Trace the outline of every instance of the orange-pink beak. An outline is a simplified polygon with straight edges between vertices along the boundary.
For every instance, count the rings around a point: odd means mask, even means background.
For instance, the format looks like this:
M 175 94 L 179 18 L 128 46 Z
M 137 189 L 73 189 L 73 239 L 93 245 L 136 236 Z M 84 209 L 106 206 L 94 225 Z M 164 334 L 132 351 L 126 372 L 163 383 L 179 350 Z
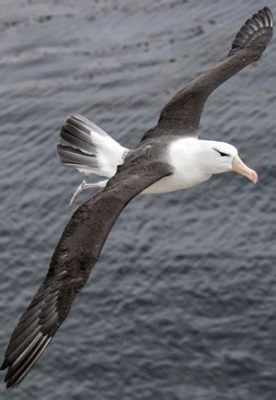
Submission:
M 258 181 L 258 176 L 256 172 L 252 169 L 251 169 L 242 161 L 238 155 L 236 155 L 233 160 L 232 165 L 233 171 L 234 171 L 246 177 L 256 184 Z

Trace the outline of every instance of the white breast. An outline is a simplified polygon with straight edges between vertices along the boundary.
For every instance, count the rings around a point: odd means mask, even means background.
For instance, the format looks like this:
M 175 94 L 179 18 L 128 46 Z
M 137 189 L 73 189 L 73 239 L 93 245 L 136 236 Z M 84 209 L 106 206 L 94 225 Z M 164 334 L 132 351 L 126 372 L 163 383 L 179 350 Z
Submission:
M 207 173 L 202 166 L 200 161 L 201 153 L 198 139 L 194 138 L 180 138 L 170 144 L 167 151 L 166 160 L 172 167 L 175 172 L 171 175 L 161 179 L 146 189 L 143 193 L 155 193 L 170 192 L 185 189 L 194 186 L 207 180 L 211 177 L 210 173 Z

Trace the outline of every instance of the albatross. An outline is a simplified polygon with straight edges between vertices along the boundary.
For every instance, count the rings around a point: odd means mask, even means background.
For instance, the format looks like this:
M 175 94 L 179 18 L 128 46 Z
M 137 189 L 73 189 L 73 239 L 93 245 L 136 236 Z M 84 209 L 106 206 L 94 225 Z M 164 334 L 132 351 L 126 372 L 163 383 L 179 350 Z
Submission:
M 199 121 L 205 102 L 210 94 L 220 85 L 241 70 L 259 59 L 272 37 L 273 29 L 273 17 L 269 8 L 265 7 L 248 19 L 234 38 L 230 51 L 225 59 L 192 81 L 172 98 L 162 110 L 157 125 L 146 133 L 134 150 L 124 148 L 98 127 L 80 115 L 69 116 L 62 129 L 57 151 L 62 164 L 76 167 L 86 175 L 97 174 L 108 178 L 97 183 L 83 183 L 79 191 L 83 189 L 96 187 L 102 189 L 75 211 L 64 230 L 53 254 L 47 275 L 30 304 L 20 319 L 12 334 L 6 351 L 2 369 L 7 369 L 5 380 L 7 388 L 16 387 L 28 373 L 43 353 L 66 318 L 79 291 L 86 283 L 93 267 L 97 261 L 110 230 L 124 208 L 132 198 L 141 193 L 157 193 L 174 191 L 189 188 L 207 180 L 213 175 L 230 171 L 235 171 L 255 183 L 258 179 L 257 173 L 242 161 L 236 148 L 230 144 L 211 140 L 202 140 L 198 138 Z

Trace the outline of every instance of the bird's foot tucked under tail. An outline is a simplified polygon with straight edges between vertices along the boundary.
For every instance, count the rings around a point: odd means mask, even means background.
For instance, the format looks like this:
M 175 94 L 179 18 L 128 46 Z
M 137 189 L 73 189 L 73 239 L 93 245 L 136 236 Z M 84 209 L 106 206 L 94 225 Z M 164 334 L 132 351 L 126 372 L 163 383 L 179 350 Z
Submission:
M 104 180 L 96 183 L 87 183 L 86 180 L 83 180 L 81 184 L 78 186 L 73 195 L 70 201 L 70 208 L 72 207 L 75 200 L 79 194 L 83 191 L 87 189 L 99 189 L 104 188 L 108 180 Z

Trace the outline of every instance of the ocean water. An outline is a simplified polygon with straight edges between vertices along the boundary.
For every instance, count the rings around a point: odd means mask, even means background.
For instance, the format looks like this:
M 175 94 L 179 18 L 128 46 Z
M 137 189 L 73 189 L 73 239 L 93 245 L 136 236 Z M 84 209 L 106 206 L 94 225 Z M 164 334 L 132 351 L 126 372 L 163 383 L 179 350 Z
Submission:
M 244 70 L 217 90 L 207 102 L 201 124 L 201 137 L 227 141 L 237 146 L 243 159 L 259 173 L 260 183 L 255 186 L 245 179 L 233 174 L 217 176 L 196 188 L 176 193 L 138 197 L 131 202 L 114 227 L 88 284 L 80 293 L 71 313 L 41 360 L 15 391 L 8 391 L 0 384 L 0 399 L 84 400 L 274 400 L 276 396 L 276 139 L 275 125 L 276 121 L 276 43 L 274 39 L 258 63 Z M 46 273 L 51 255 L 66 223 L 72 214 L 68 207 L 70 196 L 82 178 L 78 172 L 60 167 L 55 152 L 59 131 L 66 116 L 78 112 L 91 119 L 124 145 L 134 147 L 146 130 L 153 126 L 163 105 L 191 79 L 227 54 L 231 41 L 243 22 L 263 5 L 269 5 L 276 15 L 276 1 L 270 0 L 263 4 L 258 0 L 209 0 L 205 2 L 197 0 L 48 0 L 0 0 L 0 77 L 0 186 L 0 255 L 1 259 L 0 308 L 1 315 L 0 354 L 2 359 L 11 332 Z M 89 198 L 89 193 L 83 193 L 77 204 Z

